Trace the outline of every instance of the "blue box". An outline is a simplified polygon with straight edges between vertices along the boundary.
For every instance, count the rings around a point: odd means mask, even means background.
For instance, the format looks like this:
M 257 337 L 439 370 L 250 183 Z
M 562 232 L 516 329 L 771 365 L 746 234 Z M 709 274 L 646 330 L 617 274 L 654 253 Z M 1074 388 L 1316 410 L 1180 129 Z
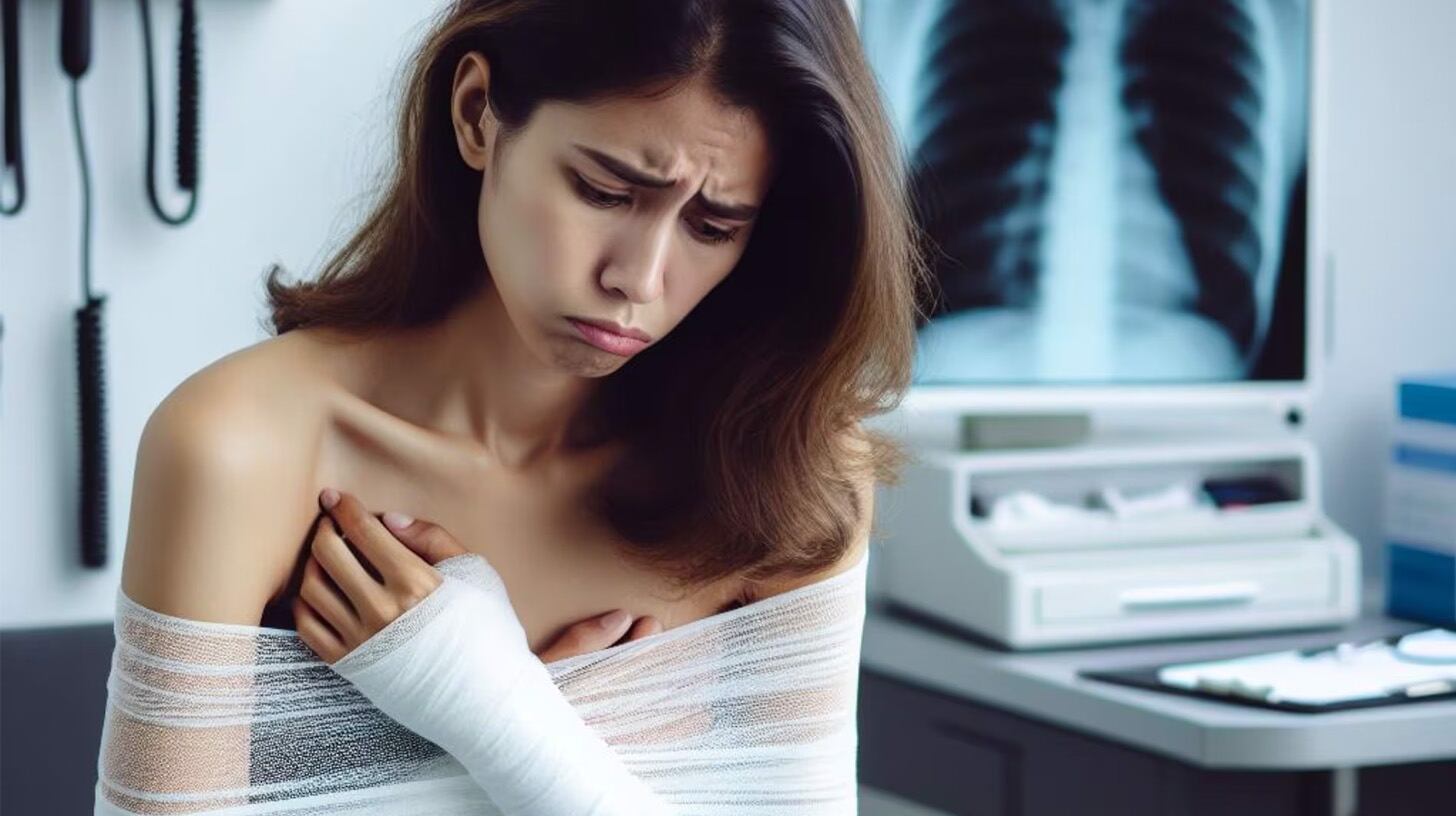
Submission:
M 1398 387 L 1398 416 L 1402 419 L 1414 419 L 1456 426 L 1456 372 L 1447 374 L 1410 378 L 1401 381 Z
M 1392 457 L 1387 470 L 1385 531 L 1387 543 L 1387 614 L 1443 626 L 1456 626 L 1456 373 L 1404 378 L 1397 387 L 1398 420 L 1393 427 Z

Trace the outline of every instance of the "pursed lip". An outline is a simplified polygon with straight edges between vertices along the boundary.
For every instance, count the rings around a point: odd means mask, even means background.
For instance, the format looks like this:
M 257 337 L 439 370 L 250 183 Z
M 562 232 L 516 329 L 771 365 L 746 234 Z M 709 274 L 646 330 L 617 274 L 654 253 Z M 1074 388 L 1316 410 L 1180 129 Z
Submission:
M 639 329 L 624 327 L 610 321 L 573 317 L 571 319 L 592 325 L 598 328 L 611 333 L 640 340 L 644 342 L 652 342 L 652 337 Z

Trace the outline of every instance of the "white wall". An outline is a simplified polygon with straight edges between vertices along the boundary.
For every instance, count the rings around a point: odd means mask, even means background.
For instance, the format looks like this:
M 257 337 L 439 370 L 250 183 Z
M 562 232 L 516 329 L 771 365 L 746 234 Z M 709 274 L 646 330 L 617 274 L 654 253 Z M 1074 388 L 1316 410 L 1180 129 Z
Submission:
M 1367 574 L 1384 574 L 1381 522 L 1384 471 L 1395 404 L 1395 381 L 1402 373 L 1439 368 L 1456 372 L 1456 97 L 1449 80 L 1456 72 L 1456 54 L 1449 45 L 1456 34 L 1456 3 L 1446 0 L 1337 0 L 1331 4 L 1327 149 L 1330 163 L 1324 207 L 1330 247 L 1334 255 L 1333 351 L 1319 395 L 1311 410 L 1311 430 L 1324 458 L 1325 500 L 1332 517 L 1364 544 Z
M 80 202 L 65 86 L 56 51 L 58 2 L 38 0 L 24 5 L 24 94 L 30 202 L 17 219 L 0 219 L 0 308 L 5 320 L 0 382 L 0 512 L 11 524 L 0 540 L 0 627 L 106 620 L 111 612 L 130 501 L 129 482 L 139 432 L 150 411 L 175 384 L 213 359 L 263 337 L 260 274 L 275 259 L 297 274 L 311 272 L 355 220 L 391 136 L 386 95 L 401 58 L 438 0 L 232 0 L 200 3 L 204 70 L 202 199 L 196 220 L 178 230 L 159 223 L 145 206 L 139 33 L 133 3 L 99 1 L 92 72 L 82 83 L 94 190 L 93 277 L 107 295 L 112 567 L 82 571 L 75 548 L 77 463 L 72 312 L 80 297 L 76 246 Z M 1456 367 L 1456 200 L 1456 99 L 1446 78 L 1456 73 L 1456 54 L 1445 46 L 1456 31 L 1456 4 L 1446 0 L 1334 0 L 1331 4 L 1328 158 L 1332 165 L 1322 203 L 1336 260 L 1334 314 L 1337 335 L 1321 393 L 1312 409 L 1312 430 L 1324 453 L 1327 497 L 1333 516 L 1378 554 L 1379 496 L 1395 374 L 1409 370 Z M 154 3 L 161 114 L 171 110 L 176 7 Z
M 180 381 L 212 360 L 264 337 L 261 276 L 268 262 L 282 262 L 294 276 L 312 272 L 360 216 L 374 168 L 386 160 L 393 133 L 388 94 L 401 59 L 441 0 L 203 0 L 199 5 L 203 95 L 199 208 L 192 222 L 175 229 L 156 219 L 146 201 L 141 32 L 136 2 L 96 1 L 92 67 L 81 84 L 93 193 L 92 284 L 107 295 L 106 320 L 112 565 L 101 571 L 79 567 L 76 514 L 79 468 L 72 313 L 81 300 L 79 255 L 80 179 L 72 134 L 67 76 L 59 69 L 59 1 L 29 0 L 22 4 L 22 71 L 28 203 L 18 218 L 0 218 L 0 310 L 5 320 L 0 388 L 0 512 L 10 522 L 0 540 L 0 627 L 108 619 L 119 578 L 135 453 L 141 429 L 152 409 Z M 158 83 L 159 187 L 172 190 L 177 5 L 153 2 L 154 67 Z M 181 198 L 170 200 L 169 212 L 180 212 Z

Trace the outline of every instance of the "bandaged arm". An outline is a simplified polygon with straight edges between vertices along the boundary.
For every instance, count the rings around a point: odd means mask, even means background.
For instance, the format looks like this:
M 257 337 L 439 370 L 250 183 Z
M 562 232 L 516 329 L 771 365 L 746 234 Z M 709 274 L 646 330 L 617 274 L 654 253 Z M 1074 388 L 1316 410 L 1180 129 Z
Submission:
M 433 592 L 335 663 L 332 669 L 355 685 L 381 712 L 450 753 L 505 814 L 512 816 L 578 814 L 585 816 L 668 816 L 669 804 L 632 772 L 608 744 L 582 718 L 557 687 L 544 664 L 534 655 L 497 572 L 476 553 L 445 559 L 435 565 L 445 578 Z

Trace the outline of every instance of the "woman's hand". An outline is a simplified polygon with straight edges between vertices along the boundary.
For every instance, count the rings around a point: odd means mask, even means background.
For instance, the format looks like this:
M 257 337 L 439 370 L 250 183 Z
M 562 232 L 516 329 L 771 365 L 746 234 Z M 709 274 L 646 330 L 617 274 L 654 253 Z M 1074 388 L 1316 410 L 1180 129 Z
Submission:
M 432 564 L 468 551 L 441 527 L 394 513 L 384 514 L 391 524 L 369 513 L 358 499 L 350 494 L 325 488 L 318 500 L 329 517 L 320 521 L 309 543 L 310 552 L 293 609 L 299 637 L 321 658 L 332 665 L 435 590 L 444 579 Z
M 434 591 L 443 578 L 433 565 L 447 558 L 470 552 L 441 526 L 392 512 L 375 517 L 351 494 L 326 488 L 318 497 L 331 523 L 320 523 L 310 541 L 310 553 L 293 610 L 300 638 L 324 660 L 332 665 Z M 551 662 L 614 645 L 630 627 L 627 642 L 662 631 L 659 621 L 648 615 L 635 621 L 622 609 L 618 618 L 612 612 L 588 618 L 569 627 L 537 655 L 542 662 Z M 362 563 L 350 544 L 363 556 Z
M 631 814 L 668 813 L 654 791 L 632 772 L 606 740 L 583 717 L 531 646 L 500 575 L 481 554 L 468 551 L 435 524 L 396 518 L 392 512 L 376 519 L 355 498 L 330 492 L 320 500 L 328 514 L 310 544 L 308 575 L 295 608 L 301 636 L 333 669 L 382 714 L 455 758 L 504 814 L 593 813 Z M 583 642 L 598 643 L 607 634 L 581 640 L 578 625 L 554 655 Z
M 626 631 L 627 635 L 623 642 L 629 642 L 663 631 L 660 622 L 653 616 L 642 616 L 634 622 L 630 613 L 620 609 L 583 620 L 569 626 L 548 646 L 536 653 L 543 663 L 548 663 L 614 646 Z

